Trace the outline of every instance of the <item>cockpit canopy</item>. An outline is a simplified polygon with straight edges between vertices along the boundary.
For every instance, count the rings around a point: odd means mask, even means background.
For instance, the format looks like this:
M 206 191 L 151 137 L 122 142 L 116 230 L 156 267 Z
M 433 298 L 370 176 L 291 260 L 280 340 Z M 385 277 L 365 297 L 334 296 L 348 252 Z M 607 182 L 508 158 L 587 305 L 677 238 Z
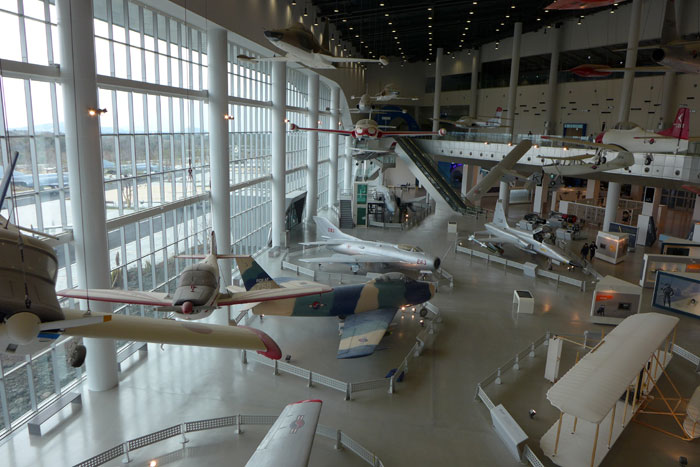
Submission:
M 397 246 L 400 250 L 404 251 L 413 252 L 422 252 L 424 251 L 420 248 L 416 246 L 404 244 L 398 244 Z
M 618 122 L 618 123 L 614 125 L 613 129 L 618 130 L 632 130 L 640 127 L 636 124 L 631 122 Z
M 180 280 L 180 285 L 183 286 L 195 285 L 205 287 L 216 288 L 218 287 L 218 283 L 216 275 L 210 271 L 205 269 L 197 269 L 193 268 L 191 269 L 186 269 L 182 274 Z

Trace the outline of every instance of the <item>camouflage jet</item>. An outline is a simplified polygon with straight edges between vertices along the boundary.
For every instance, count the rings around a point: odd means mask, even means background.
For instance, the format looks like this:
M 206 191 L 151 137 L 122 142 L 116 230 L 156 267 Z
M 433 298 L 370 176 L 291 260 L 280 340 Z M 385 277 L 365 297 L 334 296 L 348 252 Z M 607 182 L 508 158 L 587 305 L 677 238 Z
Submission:
M 318 295 L 279 300 L 273 305 L 266 303 L 254 304 L 252 309 L 255 314 L 262 315 L 291 316 L 336 316 L 344 320 L 337 358 L 350 358 L 370 355 L 381 340 L 398 309 L 421 304 L 431 299 L 435 293 L 435 286 L 430 283 L 413 280 L 400 273 L 385 274 L 364 284 L 343 285 L 335 287 L 331 292 Z M 286 278 L 273 279 L 250 257 L 240 257 L 236 259 L 246 291 L 265 289 L 306 287 L 313 286 L 315 282 Z M 421 310 L 421 316 L 425 316 L 428 310 Z

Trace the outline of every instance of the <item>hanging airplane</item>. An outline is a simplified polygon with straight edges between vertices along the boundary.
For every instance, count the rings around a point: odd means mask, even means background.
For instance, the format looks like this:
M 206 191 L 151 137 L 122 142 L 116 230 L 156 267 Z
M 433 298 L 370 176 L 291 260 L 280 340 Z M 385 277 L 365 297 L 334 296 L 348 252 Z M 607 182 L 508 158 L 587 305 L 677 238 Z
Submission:
M 605 65 L 585 64 L 577 66 L 568 71 L 582 77 L 603 77 L 608 76 L 612 73 L 623 73 L 627 71 L 644 72 L 663 72 L 671 71 L 696 74 L 700 73 L 700 40 L 685 40 L 681 38 L 676 25 L 675 4 L 674 0 L 667 0 L 662 29 L 660 45 L 638 47 L 638 49 L 652 49 L 651 59 L 660 65 L 623 68 L 616 68 Z
M 287 405 L 279 416 L 246 464 L 246 467 L 276 467 L 282 465 L 289 467 L 307 467 L 322 405 L 322 400 L 304 400 Z
M 178 255 L 177 258 L 201 259 L 202 261 L 185 268 L 178 279 L 176 290 L 172 295 L 168 293 L 113 289 L 67 289 L 57 292 L 58 296 L 108 302 L 153 306 L 157 311 L 174 312 L 177 318 L 188 320 L 207 318 L 215 309 L 225 306 L 235 305 L 308 295 L 315 295 L 329 292 L 333 288 L 319 284 L 298 289 L 289 289 L 281 291 L 274 290 L 250 292 L 220 292 L 220 275 L 217 260 L 225 258 L 236 258 L 238 255 L 217 255 L 215 235 L 212 230 L 210 242 L 210 253 L 206 255 Z
M 608 159 L 603 150 L 599 150 L 596 154 L 583 154 L 566 157 L 555 157 L 537 156 L 539 159 L 552 161 L 551 163 L 542 167 L 543 172 L 550 175 L 571 176 L 575 176 L 621 169 L 627 169 L 636 162 L 632 153 L 625 151 L 618 152 L 616 157 Z
M 285 52 L 284 56 L 254 58 L 246 55 L 238 55 L 238 59 L 247 62 L 272 62 L 276 61 L 297 62 L 309 68 L 316 69 L 336 69 L 336 63 L 354 63 L 361 62 L 388 65 L 388 60 L 383 55 L 378 59 L 355 58 L 334 56 L 328 49 L 322 46 L 311 31 L 303 23 L 298 23 L 286 28 L 264 31 L 265 37 L 274 45 Z M 329 36 L 325 32 L 324 37 Z
M 445 119 L 435 119 L 431 118 L 431 120 L 436 120 L 440 122 L 451 124 L 459 128 L 469 129 L 474 127 L 487 128 L 497 128 L 506 126 L 508 125 L 502 125 L 502 114 L 503 110 L 502 107 L 497 107 L 495 115 L 490 117 L 486 116 L 479 117 L 487 120 L 480 120 L 467 116 L 462 116 L 456 121 Z
M 571 258 L 562 250 L 553 244 L 547 243 L 547 237 L 553 235 L 542 228 L 534 231 L 523 230 L 509 226 L 503 208 L 502 200 L 497 200 L 493 221 L 485 224 L 486 231 L 473 233 L 468 239 L 492 252 L 502 255 L 504 251 L 501 245 L 509 244 L 529 253 L 534 254 L 540 254 L 547 257 L 555 264 L 561 264 L 574 267 L 583 267 L 581 263 Z
M 404 206 L 412 209 L 412 205 L 415 203 L 425 202 L 426 196 L 423 196 L 411 198 L 407 198 L 397 197 L 388 187 L 381 185 L 375 185 L 371 187 L 374 189 L 373 196 L 375 200 L 384 202 L 385 209 L 392 215 L 396 212 L 399 207 Z
M 613 5 L 617 4 L 624 0 L 556 0 L 544 9 L 546 10 L 568 10 L 591 9 Z
M 388 84 L 378 93 L 372 96 L 365 94 L 358 99 L 362 100 L 366 95 L 366 99 L 371 101 L 373 100 L 379 102 L 388 102 L 394 100 L 406 100 L 417 101 L 420 99 L 417 97 L 404 97 L 400 96 L 400 91 L 392 87 L 392 84 Z M 352 95 L 351 99 L 356 99 L 358 98 Z
M 594 143 L 582 139 L 548 136 L 543 136 L 542 138 L 569 144 L 611 151 L 634 153 L 664 153 L 673 154 L 687 152 L 689 142 L 700 141 L 700 137 L 688 137 L 690 110 L 686 107 L 681 107 L 678 111 L 672 127 L 658 132 L 645 130 L 633 123 L 629 122 L 618 123 L 611 129 L 600 133 Z
M 349 149 L 353 152 L 353 158 L 360 161 L 375 159 L 381 156 L 386 155 L 396 155 L 395 148 L 397 143 L 395 141 L 386 149 L 363 147 L 354 147 Z
M 30 355 L 46 347 L 63 335 L 82 337 L 117 339 L 167 344 L 188 345 L 255 350 L 273 359 L 281 359 L 281 352 L 278 346 L 267 334 L 254 328 L 221 326 L 98 312 L 62 309 L 55 291 L 58 268 L 58 261 L 53 249 L 40 239 L 22 232 L 49 237 L 45 234 L 17 226 L 0 216 L 0 255 L 3 259 L 0 265 L 0 353 L 14 355 Z M 17 152 L 11 163 L 11 169 L 6 173 L 0 186 L 0 210 L 3 205 L 11 180 L 11 175 L 19 156 Z M 86 348 L 82 345 L 75 345 L 69 353 L 70 364 L 75 367 L 82 366 L 86 356 Z
M 329 257 L 300 258 L 300 261 L 311 263 L 330 263 L 351 264 L 352 272 L 357 272 L 360 268 L 359 263 L 369 263 L 392 264 L 404 269 L 419 270 L 438 270 L 441 262 L 439 258 L 428 254 L 416 246 L 362 240 L 344 233 L 325 218 L 316 216 L 314 220 L 316 224 L 317 239 L 323 239 L 312 242 L 303 242 L 299 245 L 308 246 L 324 246 L 336 253 Z
M 436 289 L 433 283 L 414 280 L 398 272 L 391 272 L 380 276 L 363 284 L 341 285 L 334 288 L 332 292 L 316 297 L 302 297 L 280 301 L 273 305 L 267 302 L 254 305 L 251 310 L 257 315 L 319 317 L 336 316 L 344 321 L 337 358 L 349 358 L 360 357 L 372 354 L 384 335 L 398 310 L 422 304 L 433 298 Z M 313 282 L 291 278 L 278 278 L 274 280 L 258 265 L 252 257 L 236 259 L 244 286 L 246 290 L 290 288 L 306 287 Z M 427 314 L 427 309 L 422 308 L 419 313 L 424 318 Z
M 294 131 L 299 130 L 341 134 L 346 136 L 350 136 L 358 140 L 371 139 L 373 140 L 385 137 L 398 136 L 410 137 L 435 135 L 446 136 L 446 130 L 441 128 L 438 132 L 428 131 L 407 131 L 385 130 L 381 129 L 379 124 L 375 121 L 371 119 L 361 119 L 356 122 L 353 130 L 337 130 L 317 128 L 308 128 L 300 127 L 294 123 L 290 124 L 290 130 Z

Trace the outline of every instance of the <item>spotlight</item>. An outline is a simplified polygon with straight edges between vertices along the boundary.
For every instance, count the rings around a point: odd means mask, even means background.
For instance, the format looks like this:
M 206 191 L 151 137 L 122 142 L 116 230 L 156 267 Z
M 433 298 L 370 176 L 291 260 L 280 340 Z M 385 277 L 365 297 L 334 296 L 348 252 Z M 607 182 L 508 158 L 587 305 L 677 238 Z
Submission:
M 529 416 L 532 420 L 535 417 L 536 413 L 537 412 L 533 409 L 530 409 L 529 412 Z
M 88 115 L 91 116 L 98 116 L 104 113 L 107 113 L 107 109 L 93 108 L 88 108 Z
M 156 467 L 157 465 L 157 461 L 155 460 L 151 460 L 149 463 L 149 467 Z
M 226 114 L 222 117 L 226 120 L 234 120 L 234 116 L 233 116 L 229 114 Z

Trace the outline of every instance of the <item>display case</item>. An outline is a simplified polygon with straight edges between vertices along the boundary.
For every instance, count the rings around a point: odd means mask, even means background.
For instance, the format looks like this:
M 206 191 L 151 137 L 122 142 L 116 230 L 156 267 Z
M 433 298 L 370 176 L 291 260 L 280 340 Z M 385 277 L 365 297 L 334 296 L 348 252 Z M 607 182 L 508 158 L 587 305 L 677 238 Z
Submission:
M 652 302 L 652 306 L 669 311 L 681 313 L 700 318 L 700 275 L 693 273 L 672 272 L 658 271 Z
M 639 313 L 641 302 L 642 287 L 622 280 L 613 276 L 608 275 L 598 282 L 594 291 L 590 314 L 592 322 L 599 324 L 618 324 L 624 319 L 633 314 Z
M 664 235 L 660 235 L 659 239 L 661 243 L 661 249 L 660 254 L 669 255 L 695 257 L 700 258 L 700 243 L 690 240 Z
M 629 237 L 626 233 L 598 231 L 596 240 L 596 244 L 598 248 L 595 254 L 595 257 L 613 264 L 617 264 L 624 260 L 628 251 Z
M 687 257 L 683 256 L 652 254 L 644 254 L 644 266 L 639 284 L 643 287 L 653 287 L 655 283 L 657 271 L 669 272 L 673 273 L 684 272 L 697 274 L 700 273 L 700 258 Z

